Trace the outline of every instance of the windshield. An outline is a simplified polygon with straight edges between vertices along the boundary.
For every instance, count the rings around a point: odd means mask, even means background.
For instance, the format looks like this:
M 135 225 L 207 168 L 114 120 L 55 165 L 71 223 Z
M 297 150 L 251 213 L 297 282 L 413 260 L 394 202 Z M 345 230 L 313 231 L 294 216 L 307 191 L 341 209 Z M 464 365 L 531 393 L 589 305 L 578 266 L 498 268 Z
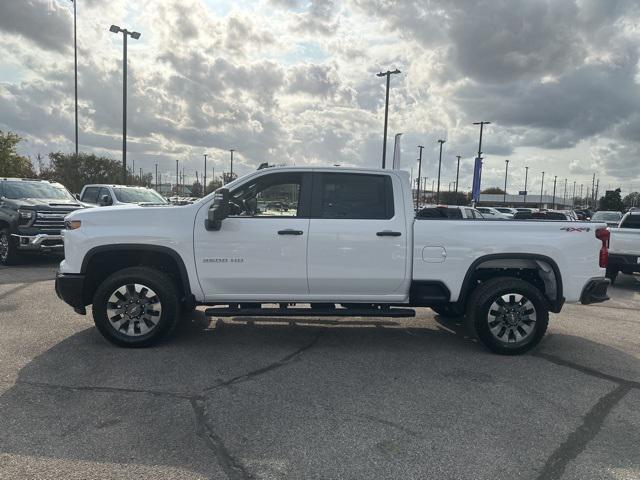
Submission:
M 166 200 L 156 192 L 150 189 L 130 187 L 117 187 L 113 189 L 118 201 L 124 203 L 156 203 L 167 204 Z
M 62 185 L 43 182 L 15 181 L 6 181 L 3 185 L 3 196 L 9 199 L 23 199 L 27 198 L 42 199 L 69 200 L 75 201 L 75 199 Z
M 597 212 L 593 215 L 592 220 L 595 221 L 619 221 L 621 218 L 621 214 L 617 212 L 607 212 L 601 211 L 603 212 Z

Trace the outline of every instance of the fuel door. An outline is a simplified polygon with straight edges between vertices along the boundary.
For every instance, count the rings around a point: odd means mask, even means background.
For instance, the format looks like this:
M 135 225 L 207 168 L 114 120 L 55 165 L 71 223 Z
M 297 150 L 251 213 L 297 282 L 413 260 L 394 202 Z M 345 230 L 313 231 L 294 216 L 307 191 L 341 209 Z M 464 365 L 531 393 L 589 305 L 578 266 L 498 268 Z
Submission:
M 428 245 L 423 248 L 422 253 L 422 260 L 427 263 L 443 263 L 445 260 L 447 255 L 446 250 L 443 246 L 432 246 Z

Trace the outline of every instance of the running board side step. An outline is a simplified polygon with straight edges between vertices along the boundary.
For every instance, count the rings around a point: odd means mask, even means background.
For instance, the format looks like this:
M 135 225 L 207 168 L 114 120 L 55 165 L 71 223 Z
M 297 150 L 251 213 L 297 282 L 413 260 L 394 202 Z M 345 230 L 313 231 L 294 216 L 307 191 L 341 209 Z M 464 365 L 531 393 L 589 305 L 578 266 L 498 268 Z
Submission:
M 409 317 L 415 317 L 416 313 L 414 309 L 402 308 L 376 309 L 369 308 L 357 309 L 337 308 L 333 309 L 329 308 L 238 308 L 213 307 L 205 310 L 204 315 L 214 317 L 392 317 L 396 318 Z

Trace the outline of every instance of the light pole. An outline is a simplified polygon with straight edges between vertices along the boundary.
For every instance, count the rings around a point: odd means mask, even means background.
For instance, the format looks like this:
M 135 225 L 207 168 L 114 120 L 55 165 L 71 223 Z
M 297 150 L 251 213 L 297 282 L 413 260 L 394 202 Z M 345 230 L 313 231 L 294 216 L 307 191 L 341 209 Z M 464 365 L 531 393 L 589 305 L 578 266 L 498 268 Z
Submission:
M 439 203 L 440 188 L 441 168 L 442 153 L 443 145 L 446 141 L 440 139 L 436 141 L 440 144 L 439 155 L 439 165 L 438 169 L 437 188 L 436 199 L 436 203 Z
M 480 125 L 479 148 L 478 146 L 478 158 L 480 158 L 482 154 L 482 144 L 483 126 L 486 124 L 491 124 L 491 122 L 487 121 L 482 121 L 480 122 L 474 122 L 473 125 Z
M 553 208 L 555 211 L 556 207 L 556 188 L 557 176 L 554 176 L 554 180 L 553 197 Z
M 203 182 L 203 198 L 206 194 L 206 190 L 207 186 L 206 182 L 207 162 L 207 155 L 205 152 L 204 157 L 204 163 Z
M 524 198 L 524 206 L 526 207 L 527 188 L 528 178 L 528 171 L 529 167 L 527 165 L 525 168 L 525 176 L 524 193 L 525 191 Z
M 506 206 L 507 185 L 507 181 L 508 171 L 509 159 L 505 160 L 505 178 L 504 187 L 503 202 Z
M 73 4 L 74 26 L 74 65 L 75 79 L 74 83 L 75 87 L 75 152 L 77 157 L 79 152 L 78 141 L 78 74 L 77 51 L 77 30 L 76 25 L 77 13 L 76 15 L 77 7 L 76 9 L 77 0 L 70 0 Z
M 545 173 L 543 170 L 542 175 L 541 189 L 540 194 L 539 209 L 542 209 L 542 199 L 543 195 L 544 179 Z
M 492 122 L 486 121 L 482 121 L 480 122 L 474 122 L 473 125 L 480 125 L 480 130 L 478 152 L 476 159 L 474 163 L 474 173 L 472 185 L 472 205 L 474 206 L 479 199 L 481 183 L 482 159 L 482 142 L 483 128 L 485 124 L 489 124 Z
M 566 208 L 566 202 L 567 184 L 567 178 L 565 178 L 564 188 L 563 197 L 563 208 Z
M 424 146 L 418 145 L 419 150 L 418 167 L 417 187 L 416 204 L 416 211 L 419 207 L 420 190 L 421 182 L 421 169 L 422 155 Z
M 123 184 L 127 185 L 126 158 L 126 132 L 127 110 L 127 40 L 129 35 L 134 39 L 139 39 L 141 34 L 138 32 L 131 32 L 126 29 L 124 29 L 112 24 L 109 30 L 113 33 L 123 33 L 123 151 L 122 155 L 123 165 Z
M 384 128 L 382 160 L 382 168 L 385 169 L 386 159 L 387 132 L 388 124 L 389 93 L 390 87 L 390 76 L 393 74 L 400 74 L 401 72 L 397 68 L 393 71 L 381 72 L 376 75 L 379 77 L 386 77 L 386 86 L 385 109 Z
M 574 181 L 573 184 L 573 192 L 571 204 L 573 209 L 575 207 L 575 203 L 576 187 L 576 181 Z
M 179 160 L 176 160 L 176 196 L 179 196 Z
M 158 165 L 156 162 L 155 167 L 155 181 L 156 191 L 158 191 Z
M 456 201 L 456 205 L 457 203 L 458 183 L 459 181 L 459 169 L 461 156 L 459 155 L 457 155 L 457 165 L 456 176 L 455 187 Z

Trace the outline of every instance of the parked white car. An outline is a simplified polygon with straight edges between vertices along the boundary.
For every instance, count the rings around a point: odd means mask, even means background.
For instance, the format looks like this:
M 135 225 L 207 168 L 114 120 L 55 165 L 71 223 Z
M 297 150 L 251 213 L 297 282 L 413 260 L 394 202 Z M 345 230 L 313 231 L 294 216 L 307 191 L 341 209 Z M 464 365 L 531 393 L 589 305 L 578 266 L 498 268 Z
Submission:
M 609 233 L 605 224 L 566 222 L 479 222 L 468 219 L 416 220 L 408 173 L 396 170 L 333 168 L 273 168 L 259 170 L 232 182 L 190 206 L 136 205 L 88 209 L 68 215 L 64 235 L 65 254 L 56 279 L 57 294 L 81 314 L 90 303 L 96 328 L 110 341 L 120 346 L 143 346 L 153 344 L 172 330 L 180 318 L 180 310 L 206 304 L 206 315 L 214 317 L 265 316 L 396 317 L 415 316 L 414 307 L 431 307 L 442 316 L 466 316 L 467 325 L 486 347 L 501 354 L 521 354 L 539 343 L 547 328 L 550 312 L 559 312 L 565 302 L 595 303 L 607 300 L 606 255 Z M 258 206 L 267 202 L 287 202 L 288 214 L 274 215 Z
M 513 218 L 513 216 L 519 211 L 515 208 L 507 207 L 493 207 L 500 213 L 501 213 L 509 218 Z
M 97 184 L 93 184 L 84 186 L 79 196 L 79 200 L 90 205 L 105 206 L 111 206 L 127 204 L 167 204 L 168 202 L 158 193 L 154 190 L 146 187 L 119 185 Z
M 630 274 L 640 271 L 640 210 L 626 213 L 620 222 L 619 227 L 610 228 L 611 235 L 609 259 L 607 271 L 607 277 L 614 283 L 619 272 Z
M 484 217 L 488 219 L 492 219 L 507 220 L 513 217 L 513 215 L 510 216 L 502 213 L 495 208 L 491 207 L 476 207 L 482 213 Z
M 596 211 L 591 218 L 591 222 L 604 222 L 610 227 L 618 227 L 623 216 L 621 212 L 617 211 Z

